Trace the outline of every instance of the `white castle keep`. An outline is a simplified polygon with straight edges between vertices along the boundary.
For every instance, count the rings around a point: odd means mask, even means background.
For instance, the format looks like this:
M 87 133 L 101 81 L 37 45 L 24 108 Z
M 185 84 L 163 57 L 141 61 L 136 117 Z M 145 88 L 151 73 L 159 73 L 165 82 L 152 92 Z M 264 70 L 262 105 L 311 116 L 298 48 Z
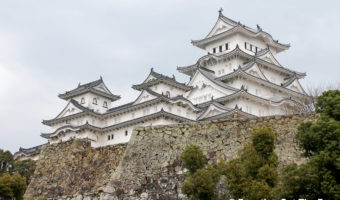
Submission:
M 113 94 L 105 84 L 102 78 L 89 83 L 80 85 L 76 88 L 58 96 L 65 101 L 67 105 L 55 118 L 43 121 L 43 124 L 51 126 L 52 132 L 40 134 L 51 143 L 57 143 L 66 141 L 72 138 L 81 138 L 90 140 L 93 147 L 97 147 L 128 142 L 134 127 L 139 126 L 162 125 L 224 118 L 249 118 L 261 116 L 290 114 L 296 112 L 298 107 L 308 102 L 309 98 L 300 84 L 299 79 L 305 77 L 306 73 L 302 73 L 283 67 L 275 58 L 277 54 L 285 50 L 289 49 L 290 45 L 280 43 L 258 26 L 254 29 L 225 17 L 220 9 L 217 21 L 208 35 L 204 39 L 191 41 L 193 45 L 205 50 L 206 54 L 194 64 L 177 68 L 178 71 L 189 76 L 191 80 L 186 84 L 176 81 L 175 77 L 170 77 L 157 73 L 152 69 L 142 84 L 133 85 L 133 89 L 140 91 L 140 95 L 132 102 L 116 107 L 111 107 L 112 102 L 118 100 L 120 96 Z M 30 156 L 19 150 L 16 157 Z

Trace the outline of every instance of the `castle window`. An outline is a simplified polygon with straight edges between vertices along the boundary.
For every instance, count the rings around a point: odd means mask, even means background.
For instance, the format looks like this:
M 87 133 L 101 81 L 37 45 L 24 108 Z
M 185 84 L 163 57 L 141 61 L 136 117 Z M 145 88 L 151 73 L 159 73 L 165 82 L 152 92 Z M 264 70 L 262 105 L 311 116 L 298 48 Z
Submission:
M 259 52 L 258 51 L 258 47 L 255 47 L 255 53 Z
M 128 136 L 128 131 L 126 129 L 125 134 L 125 136 Z
M 111 134 L 111 139 L 114 139 L 114 134 Z
M 219 52 L 222 52 L 222 46 L 223 45 L 219 46 Z
M 108 140 L 110 140 L 110 135 L 108 135 Z
M 93 104 L 97 105 L 97 98 L 93 98 Z
M 252 51 L 252 49 L 253 45 L 251 43 L 250 45 L 250 51 Z
M 103 103 L 103 107 L 106 108 L 107 108 L 107 102 L 105 100 Z
M 243 43 L 245 44 L 245 49 L 247 49 L 247 42 Z
M 226 43 L 225 46 L 225 50 L 226 50 L 230 49 L 228 47 L 228 43 Z
M 213 48 L 213 53 L 216 53 L 216 48 Z
M 168 91 L 166 91 L 166 96 L 169 97 L 170 97 L 170 92 Z
M 81 104 L 85 104 L 85 99 L 83 98 L 81 98 Z

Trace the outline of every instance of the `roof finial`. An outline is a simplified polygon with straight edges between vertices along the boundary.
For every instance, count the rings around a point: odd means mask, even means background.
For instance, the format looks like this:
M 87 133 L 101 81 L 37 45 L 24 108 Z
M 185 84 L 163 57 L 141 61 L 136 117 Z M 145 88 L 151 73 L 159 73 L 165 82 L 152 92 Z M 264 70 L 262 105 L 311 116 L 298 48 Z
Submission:
M 262 27 L 261 29 L 260 25 L 257 24 L 257 29 L 260 31 L 262 31 Z
M 237 104 L 236 103 L 235 109 L 239 109 Z
M 213 103 L 214 99 L 214 96 L 211 96 L 211 100 Z
M 176 80 L 175 75 L 173 73 L 172 77 L 175 81 Z
M 102 76 L 100 74 L 100 80 L 102 80 Z
M 78 86 L 79 88 L 81 84 L 81 83 L 79 81 Z
M 152 66 L 151 71 L 152 73 L 154 70 Z
M 223 8 L 221 7 L 218 12 L 219 12 L 219 16 L 222 16 Z

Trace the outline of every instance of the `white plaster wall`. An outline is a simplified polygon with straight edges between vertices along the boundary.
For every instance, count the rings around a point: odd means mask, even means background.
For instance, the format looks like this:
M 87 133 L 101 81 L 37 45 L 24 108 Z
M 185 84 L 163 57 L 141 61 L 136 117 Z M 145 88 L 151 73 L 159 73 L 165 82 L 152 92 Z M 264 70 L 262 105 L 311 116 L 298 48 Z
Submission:
M 216 48 L 217 55 L 219 54 L 226 53 L 234 49 L 237 45 L 238 44 L 240 49 L 248 53 L 248 54 L 255 55 L 255 53 L 247 49 L 245 49 L 245 47 L 244 43 L 246 42 L 253 45 L 254 47 L 256 46 L 260 49 L 264 49 L 267 47 L 266 43 L 262 39 L 250 37 L 245 35 L 241 33 L 235 33 L 218 40 L 214 41 L 209 44 L 207 44 L 205 49 L 207 53 L 213 53 L 213 48 Z M 225 43 L 229 43 L 229 50 L 225 51 Z M 222 45 L 222 52 L 219 51 L 219 46 Z M 274 54 L 275 56 L 276 52 L 274 49 L 273 56 Z
M 75 100 L 80 104 L 85 107 L 92 109 L 96 112 L 100 113 L 104 113 L 110 108 L 111 104 L 111 100 L 107 98 L 91 93 L 86 93 L 81 95 L 80 95 L 73 98 Z M 93 99 L 96 98 L 97 100 L 97 105 L 95 104 L 93 104 Z M 83 104 L 81 104 L 81 99 L 83 98 L 85 99 L 85 103 Z M 104 100 L 107 104 L 107 108 L 104 107 Z
M 281 92 L 280 94 L 277 90 L 275 90 L 270 88 L 266 86 L 261 85 L 256 82 L 250 80 L 242 79 L 235 79 L 237 80 L 229 81 L 227 84 L 233 87 L 240 89 L 243 84 L 248 90 L 248 92 L 257 96 L 268 99 L 275 99 L 279 100 L 283 98 L 287 97 L 287 94 Z
M 268 68 L 269 67 L 260 66 L 260 68 L 263 73 L 269 81 L 278 85 L 282 85 L 280 84 L 284 82 L 284 80 L 285 76 L 280 74 L 278 71 L 275 71 Z
M 167 84 L 161 83 L 150 87 L 151 90 L 160 94 L 162 94 L 163 93 L 165 95 L 169 94 L 167 92 L 171 93 L 170 94 L 170 98 L 175 97 L 179 95 L 183 95 L 185 92 L 185 91 L 180 89 Z
M 203 66 L 215 72 L 214 76 L 219 77 L 231 73 L 235 70 L 240 66 L 243 66 L 243 64 L 246 60 L 247 59 L 242 59 L 238 57 L 233 57 L 232 59 L 224 61 L 222 60 L 214 64 L 213 64 L 210 62 L 204 62 L 204 64 Z
M 159 119 L 155 119 L 144 123 L 140 123 L 133 126 L 128 126 L 130 127 L 123 128 L 106 133 L 102 134 L 98 134 L 98 142 L 93 142 L 92 145 L 93 147 L 97 147 L 116 144 L 123 143 L 125 143 L 129 141 L 134 127 L 143 126 L 148 126 L 165 125 L 177 123 L 177 122 L 168 119 L 160 118 Z M 126 136 L 125 131 L 127 131 L 127 135 Z M 110 135 L 110 141 L 108 138 Z M 112 140 L 112 135 L 114 136 Z

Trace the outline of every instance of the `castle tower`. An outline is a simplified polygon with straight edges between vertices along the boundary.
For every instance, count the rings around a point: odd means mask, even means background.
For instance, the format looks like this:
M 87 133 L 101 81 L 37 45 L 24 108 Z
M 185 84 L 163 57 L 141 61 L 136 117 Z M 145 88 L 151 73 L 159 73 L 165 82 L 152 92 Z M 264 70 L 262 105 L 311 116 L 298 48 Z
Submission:
M 283 67 L 276 59 L 276 55 L 281 52 L 289 49 L 290 45 L 280 43 L 258 25 L 256 29 L 251 28 L 224 16 L 220 9 L 217 20 L 213 28 L 205 38 L 192 41 L 193 45 L 204 50 L 207 54 L 199 59 L 196 63 L 192 65 L 177 68 L 178 71 L 192 77 L 188 85 L 194 89 L 185 94 L 186 98 L 196 104 L 200 107 L 209 106 L 212 99 L 226 108 L 231 109 L 237 107 L 245 113 L 255 116 L 280 115 L 293 113 L 308 101 L 308 97 L 298 80 L 307 75 L 305 74 Z M 216 117 L 220 114 L 226 115 L 226 111 L 215 108 L 210 114 L 206 114 L 206 117 Z

